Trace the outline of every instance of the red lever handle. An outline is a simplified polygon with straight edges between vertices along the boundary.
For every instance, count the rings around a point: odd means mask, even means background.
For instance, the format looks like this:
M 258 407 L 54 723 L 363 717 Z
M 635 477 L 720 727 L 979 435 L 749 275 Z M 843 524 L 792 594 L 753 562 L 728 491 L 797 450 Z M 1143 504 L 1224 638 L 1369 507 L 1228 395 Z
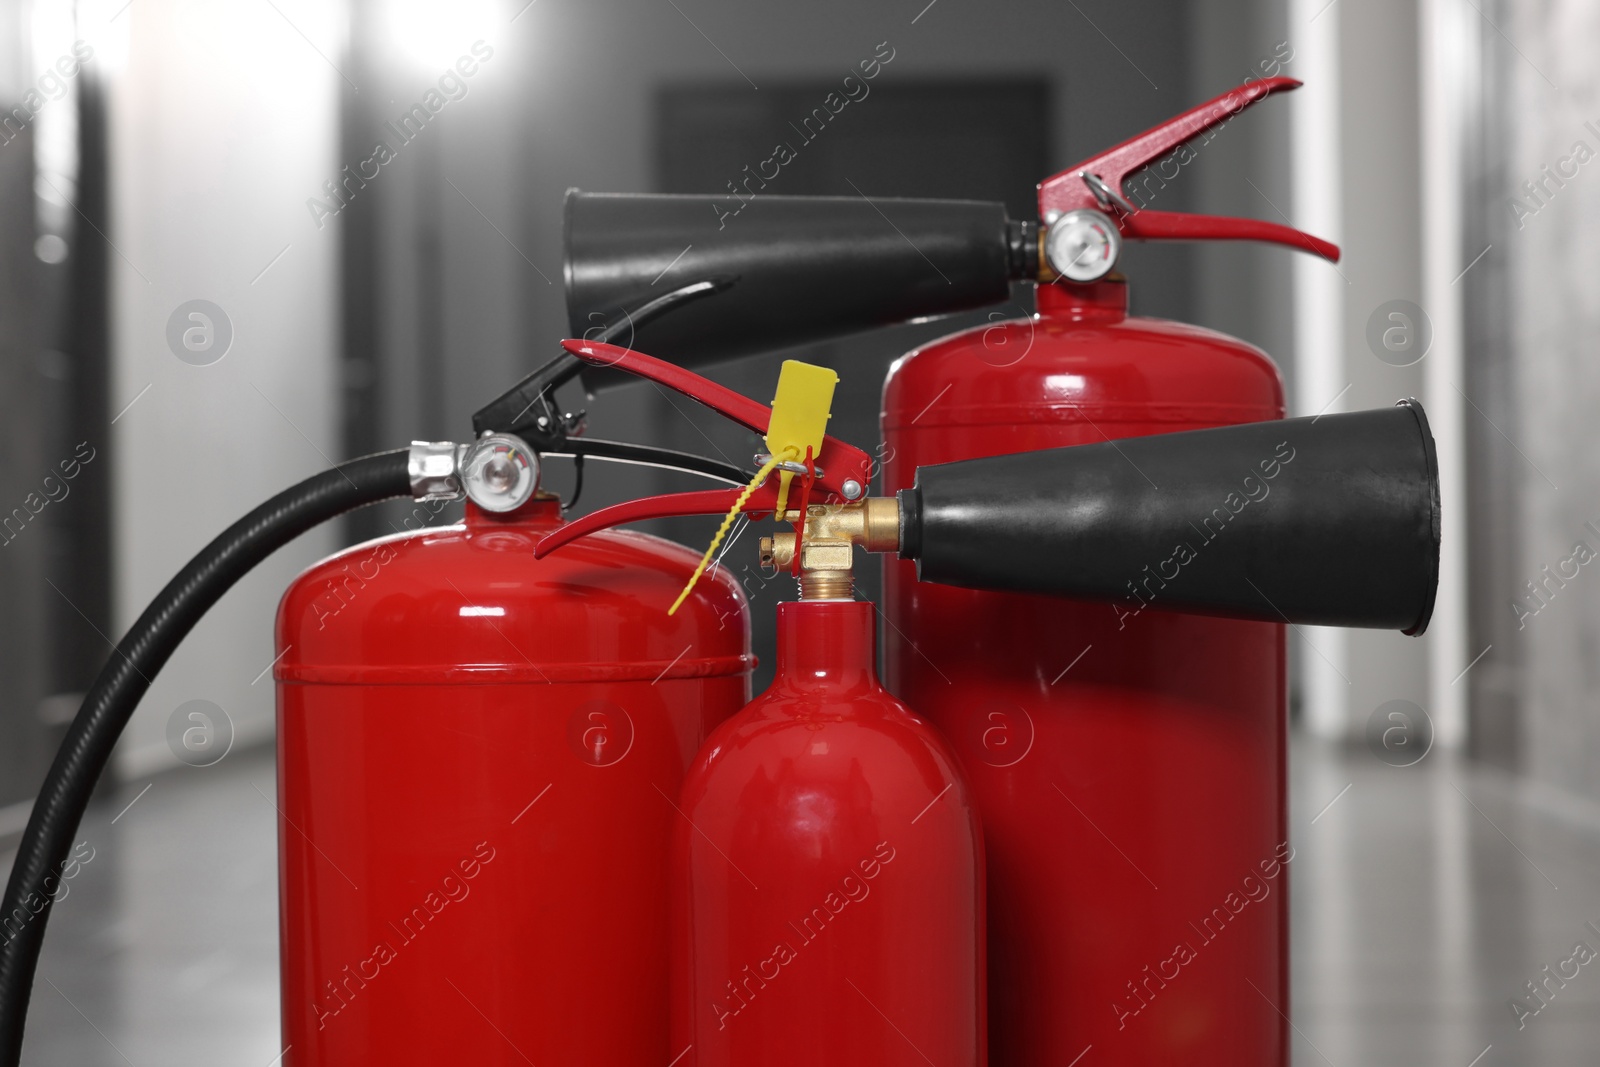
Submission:
M 540 558 L 570 542 L 600 530 L 645 520 L 685 515 L 727 514 L 742 491 L 739 487 L 662 495 L 629 501 L 596 511 L 561 526 L 541 539 L 534 549 L 535 558 Z M 763 486 L 754 492 L 741 510 L 746 513 L 772 512 L 776 506 L 776 490 L 769 486 Z
M 1285 225 L 1257 220 L 1150 210 L 1145 209 L 1119 220 L 1122 233 L 1127 237 L 1138 239 L 1198 240 L 1217 239 L 1254 240 L 1280 244 L 1310 252 L 1334 262 L 1340 259 L 1340 250 L 1337 245 Z
M 567 351 L 587 362 L 619 369 L 672 388 L 757 433 L 765 433 L 771 421 L 771 408 L 679 366 L 633 350 L 601 342 L 566 340 L 561 343 Z M 626 502 L 593 512 L 546 535 L 534 549 L 539 558 L 575 539 L 603 529 L 647 519 L 700 514 L 726 514 L 744 490 L 735 488 L 664 495 Z M 872 459 L 863 451 L 827 434 L 815 460 L 816 474 L 812 490 L 816 503 L 846 502 L 864 496 L 872 474 Z M 777 505 L 777 488 L 769 482 L 753 490 L 740 509 L 750 515 L 774 512 Z M 849 482 L 856 483 L 848 494 L 844 489 Z
M 1273 92 L 1294 90 L 1302 84 L 1298 80 L 1282 76 L 1253 81 L 1235 88 L 1049 178 L 1039 185 L 1038 200 L 1041 218 L 1078 209 L 1093 209 L 1113 215 L 1123 236 L 1134 239 L 1196 240 L 1201 239 L 1234 239 L 1266 241 L 1308 251 L 1336 262 L 1340 254 L 1338 246 L 1287 226 L 1255 220 L 1146 210 L 1123 202 L 1112 212 L 1083 175 L 1088 174 L 1103 182 L 1106 190 L 1120 198 L 1128 177 L 1184 143 L 1217 126 Z
M 770 423 L 771 411 L 769 407 L 679 366 L 634 350 L 603 342 L 569 339 L 560 342 L 565 350 L 592 365 L 611 367 L 663 385 L 689 397 L 718 413 L 758 433 L 765 434 Z

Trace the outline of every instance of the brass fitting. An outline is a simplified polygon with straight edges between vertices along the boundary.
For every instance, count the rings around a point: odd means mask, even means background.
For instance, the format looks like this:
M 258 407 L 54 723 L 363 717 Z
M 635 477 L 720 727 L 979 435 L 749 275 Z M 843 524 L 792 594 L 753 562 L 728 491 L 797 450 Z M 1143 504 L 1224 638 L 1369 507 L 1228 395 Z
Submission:
M 1036 251 L 1038 267 L 1035 281 L 1041 284 L 1050 284 L 1056 281 L 1060 276 L 1050 263 L 1046 247 L 1046 241 L 1049 231 L 1049 225 L 1039 225 L 1038 230 Z
M 899 546 L 899 513 L 897 501 L 892 498 L 871 498 L 842 505 L 812 505 L 805 513 L 805 529 L 800 561 L 801 599 L 848 599 L 853 588 L 853 546 L 858 544 L 870 551 L 897 551 Z M 796 537 L 791 530 L 760 539 L 760 560 L 765 565 L 788 569 L 794 562 Z M 790 511 L 783 516 L 783 521 L 796 522 L 801 518 L 799 511 Z
M 869 551 L 889 552 L 899 550 L 899 508 L 895 498 L 869 498 L 858 502 L 847 504 L 814 505 L 808 508 L 805 517 L 805 541 L 808 546 L 828 542 L 859 545 Z M 786 531 L 761 540 L 762 561 L 781 567 L 788 567 L 793 561 L 795 534 Z M 793 523 L 801 518 L 797 511 L 789 511 L 782 516 L 783 521 Z

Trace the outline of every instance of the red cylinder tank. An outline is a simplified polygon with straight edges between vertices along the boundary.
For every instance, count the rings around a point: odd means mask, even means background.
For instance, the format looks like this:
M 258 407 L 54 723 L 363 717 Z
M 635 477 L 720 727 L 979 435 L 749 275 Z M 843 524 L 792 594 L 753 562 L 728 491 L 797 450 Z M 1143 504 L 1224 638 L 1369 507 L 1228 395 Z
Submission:
M 697 554 L 658 539 L 619 531 L 597 534 L 548 559 L 534 560 L 533 544 L 562 523 L 557 500 L 540 497 L 505 517 L 468 507 L 464 525 L 420 531 L 359 546 L 305 571 L 284 596 L 277 620 L 278 738 L 283 1036 L 289 1065 L 579 1064 L 624 1067 L 667 1063 L 668 856 L 682 776 L 710 729 L 746 702 L 751 661 L 743 596 L 727 576 L 707 576 L 675 616 L 665 610 L 693 570 Z
M 681 1066 L 861 1067 L 968 1067 L 984 1063 L 982 856 L 979 829 L 968 791 L 944 742 L 880 685 L 874 667 L 874 607 L 863 601 L 804 601 L 779 605 L 777 677 L 770 689 L 715 733 L 685 783 L 675 849 L 677 949 L 673 1052 Z
M 892 560 L 886 568 L 886 675 L 891 690 L 927 715 L 951 739 L 981 810 L 988 858 L 990 1048 L 996 1067 L 1073 1063 L 1092 1045 L 1095 1064 L 1278 1067 L 1288 1063 L 1287 864 L 1284 627 L 1168 613 L 1147 573 L 1129 574 L 1129 601 L 1112 606 L 918 584 L 912 563 Z M 900 360 L 884 391 L 885 487 L 908 488 L 919 465 L 1284 416 L 1281 380 L 1264 353 L 1204 328 L 1126 316 L 1126 283 L 1116 276 L 1093 285 L 1040 285 L 1037 316 L 950 336 Z

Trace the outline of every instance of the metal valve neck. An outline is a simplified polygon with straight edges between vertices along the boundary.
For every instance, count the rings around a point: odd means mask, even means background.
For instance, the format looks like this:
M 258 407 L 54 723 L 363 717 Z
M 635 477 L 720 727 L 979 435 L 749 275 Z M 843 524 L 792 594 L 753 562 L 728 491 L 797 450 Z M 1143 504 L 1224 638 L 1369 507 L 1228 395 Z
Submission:
M 800 600 L 805 601 L 832 600 L 853 600 L 854 588 L 852 570 L 802 570 L 798 580 Z

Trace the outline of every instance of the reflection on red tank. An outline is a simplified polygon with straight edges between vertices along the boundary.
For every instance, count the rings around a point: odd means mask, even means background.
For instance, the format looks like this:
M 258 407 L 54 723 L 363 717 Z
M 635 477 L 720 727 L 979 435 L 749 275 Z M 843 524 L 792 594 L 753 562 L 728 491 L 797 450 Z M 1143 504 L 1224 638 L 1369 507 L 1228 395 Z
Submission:
M 951 740 L 981 810 L 988 858 L 990 1045 L 996 1067 L 1072 1062 L 1089 1047 L 1097 1064 L 1276 1067 L 1287 1064 L 1288 1009 L 1284 634 L 1280 625 L 1190 616 L 1127 605 L 1094 604 L 918 584 L 913 564 L 893 560 L 886 568 L 886 675 L 890 689 L 929 717 Z M 1126 284 L 1116 278 L 1089 286 L 1041 285 L 1038 316 L 953 335 L 900 360 L 884 392 L 885 489 L 907 488 L 918 465 L 1283 417 L 1282 388 L 1275 368 L 1260 350 L 1206 329 L 1126 316 Z
M 689 550 L 635 533 L 600 533 L 536 562 L 533 544 L 561 522 L 557 501 L 543 497 L 506 517 L 469 509 L 465 525 L 420 531 L 349 550 L 311 568 L 286 592 L 278 616 L 279 776 L 283 1025 L 287 1064 L 579 1064 L 618 1067 L 667 1063 L 668 853 L 683 773 L 711 729 L 746 702 L 750 662 L 744 599 L 727 577 L 708 577 L 674 617 L 665 612 L 698 560 Z
M 981 846 L 976 816 L 948 748 L 923 722 L 881 688 L 874 669 L 874 607 L 858 601 L 815 601 L 780 605 L 778 676 L 770 689 L 715 733 L 685 783 L 676 847 L 675 1053 L 702 1067 L 730 1065 L 926 1065 L 965 1067 L 983 1063 Z

